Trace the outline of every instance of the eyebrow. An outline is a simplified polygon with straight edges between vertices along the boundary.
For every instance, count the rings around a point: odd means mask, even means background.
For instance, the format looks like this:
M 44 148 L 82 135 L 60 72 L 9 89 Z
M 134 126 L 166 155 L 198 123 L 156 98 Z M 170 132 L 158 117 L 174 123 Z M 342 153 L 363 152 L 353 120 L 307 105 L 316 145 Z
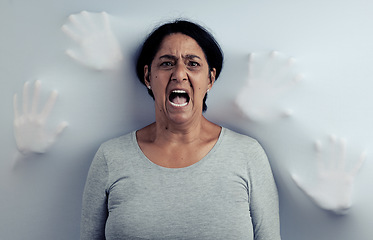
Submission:
M 177 57 L 173 55 L 166 54 L 159 57 L 159 59 L 162 59 L 163 58 L 176 60 L 177 58 Z M 191 54 L 188 54 L 182 57 L 185 59 L 192 59 L 196 58 L 201 59 L 199 56 Z

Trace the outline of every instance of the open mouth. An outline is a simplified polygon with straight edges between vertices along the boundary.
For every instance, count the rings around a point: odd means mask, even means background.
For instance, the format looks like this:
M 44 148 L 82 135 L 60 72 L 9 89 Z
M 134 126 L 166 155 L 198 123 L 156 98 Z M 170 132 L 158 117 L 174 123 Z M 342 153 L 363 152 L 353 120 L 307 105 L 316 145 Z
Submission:
M 170 102 L 172 106 L 178 107 L 182 107 L 188 105 L 190 98 L 187 92 L 183 90 L 174 90 L 170 93 L 169 98 L 169 102 Z

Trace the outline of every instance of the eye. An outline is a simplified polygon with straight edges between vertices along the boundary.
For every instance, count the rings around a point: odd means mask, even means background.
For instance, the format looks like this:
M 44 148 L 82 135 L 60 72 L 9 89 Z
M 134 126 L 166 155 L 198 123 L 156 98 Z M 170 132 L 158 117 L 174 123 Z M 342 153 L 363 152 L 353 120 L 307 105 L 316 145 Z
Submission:
M 192 67 L 197 67 L 201 65 L 197 62 L 191 61 L 187 64 Z
M 160 66 L 168 67 L 173 66 L 173 63 L 170 61 L 163 61 L 165 62 L 161 62 Z

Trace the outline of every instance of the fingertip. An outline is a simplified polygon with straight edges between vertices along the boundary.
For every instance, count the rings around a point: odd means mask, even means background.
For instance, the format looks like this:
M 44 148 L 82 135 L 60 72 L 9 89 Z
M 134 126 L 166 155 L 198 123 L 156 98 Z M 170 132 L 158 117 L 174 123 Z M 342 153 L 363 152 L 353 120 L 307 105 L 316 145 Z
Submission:
M 55 98 L 59 97 L 57 96 L 59 95 L 57 90 L 52 90 L 51 95 L 52 96 Z
M 65 49 L 65 54 L 71 57 L 72 53 L 72 50 L 68 49 L 66 51 Z
M 248 57 L 249 55 L 249 61 L 252 61 L 254 59 L 255 53 L 249 53 Z
M 67 32 L 67 28 L 68 28 L 65 24 L 63 25 L 62 25 L 60 29 L 65 33 Z
M 290 173 L 291 178 L 294 180 L 298 178 L 298 175 L 294 173 Z
M 294 173 L 291 173 L 291 177 L 293 181 L 294 181 L 297 186 L 301 188 L 301 184 L 302 186 L 301 181 L 299 175 Z
M 41 81 L 40 80 L 36 80 L 34 84 L 35 88 L 40 88 L 41 84 Z
M 294 112 L 292 109 L 287 109 L 283 111 L 281 115 L 282 117 L 287 118 L 292 116 Z
M 69 126 L 68 122 L 67 121 L 63 121 L 63 123 L 62 121 L 60 125 L 59 128 L 60 129 L 62 130 Z
M 70 49 L 67 49 L 65 52 L 66 55 L 73 59 L 77 59 L 77 57 L 74 51 Z
M 274 50 L 270 52 L 270 57 L 273 58 L 278 56 L 279 55 L 279 51 Z
M 294 65 L 296 63 L 296 59 L 294 57 L 290 57 L 288 60 L 288 64 L 290 65 Z
M 304 79 L 304 75 L 302 74 L 298 74 L 294 77 L 294 81 L 297 82 L 299 82 L 303 80 Z
M 56 133 L 56 135 L 58 135 L 62 133 L 65 129 L 69 125 L 68 122 L 64 121 L 62 122 L 61 122 L 57 128 Z
M 342 147 L 346 147 L 347 143 L 347 139 L 345 138 L 340 138 L 340 142 L 342 146 Z
M 361 161 L 365 161 L 365 160 L 367 156 L 367 151 L 364 151 L 362 152 L 360 157 Z
M 330 133 L 329 138 L 332 143 L 335 143 L 337 140 L 337 136 L 335 134 L 331 134 Z
M 70 14 L 72 15 L 69 15 L 68 20 L 72 22 L 75 22 L 76 18 L 74 14 Z
M 317 152 L 320 152 L 321 150 L 322 145 L 320 140 L 316 140 L 314 143 L 314 147 Z

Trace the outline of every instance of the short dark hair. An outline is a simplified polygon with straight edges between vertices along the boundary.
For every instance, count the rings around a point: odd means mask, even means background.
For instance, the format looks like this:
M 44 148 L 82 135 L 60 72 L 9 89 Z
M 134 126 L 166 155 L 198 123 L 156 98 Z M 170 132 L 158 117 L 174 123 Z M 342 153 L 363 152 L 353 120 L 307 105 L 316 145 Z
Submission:
M 223 53 L 219 45 L 215 39 L 206 29 L 199 25 L 186 20 L 176 20 L 171 22 L 164 24 L 157 28 L 147 37 L 142 46 L 137 60 L 136 69 L 137 76 L 141 82 L 145 85 L 144 76 L 144 66 L 148 64 L 149 69 L 154 58 L 159 49 L 162 42 L 165 37 L 174 33 L 182 33 L 194 39 L 204 52 L 210 71 L 215 67 L 216 71 L 215 80 L 217 80 L 223 65 Z M 207 110 L 206 100 L 207 98 L 207 92 L 203 100 L 203 111 Z M 152 91 L 148 89 L 148 93 L 154 98 Z

